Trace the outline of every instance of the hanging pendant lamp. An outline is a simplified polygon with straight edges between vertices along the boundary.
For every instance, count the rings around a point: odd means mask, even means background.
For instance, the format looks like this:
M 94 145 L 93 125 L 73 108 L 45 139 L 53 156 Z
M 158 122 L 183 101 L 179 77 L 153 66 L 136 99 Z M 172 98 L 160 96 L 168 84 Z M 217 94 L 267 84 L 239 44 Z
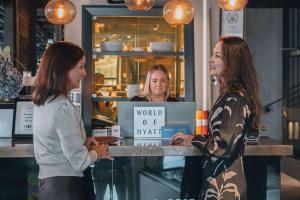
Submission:
M 219 6 L 222 10 L 226 10 L 235 11 L 244 9 L 244 8 L 246 5 L 248 1 L 249 0 L 218 0 L 218 4 Z
M 155 0 L 125 0 L 125 3 L 129 10 L 137 10 L 141 11 L 150 10 L 153 6 L 155 2 Z
M 51 0 L 45 7 L 44 12 L 46 17 L 48 21 L 54 24 L 67 24 L 71 22 L 75 17 L 76 13 L 76 8 L 73 3 L 68 0 Z
M 191 22 L 194 16 L 194 9 L 190 2 L 187 0 L 170 0 L 164 5 L 163 12 L 163 16 L 166 21 L 170 24 L 175 25 L 183 24 L 187 24 Z

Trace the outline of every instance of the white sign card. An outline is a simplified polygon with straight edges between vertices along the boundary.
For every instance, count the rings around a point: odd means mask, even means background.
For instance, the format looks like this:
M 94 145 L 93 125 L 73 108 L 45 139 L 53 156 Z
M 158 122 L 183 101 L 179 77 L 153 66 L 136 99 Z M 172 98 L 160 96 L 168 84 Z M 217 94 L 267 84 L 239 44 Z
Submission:
M 12 137 L 13 117 L 13 113 L 14 109 L 0 109 L 0 137 Z
M 237 36 L 243 38 L 243 31 L 244 15 L 244 11 L 242 10 L 238 11 L 222 11 L 222 36 Z
M 161 139 L 135 139 L 134 142 L 134 146 L 161 146 Z
M 161 127 L 166 125 L 165 124 L 165 107 L 134 107 L 134 138 L 161 138 Z
M 32 135 L 32 129 L 33 111 L 33 102 L 31 101 L 18 101 L 16 105 L 15 125 L 14 128 L 15 126 L 14 134 L 17 135 Z

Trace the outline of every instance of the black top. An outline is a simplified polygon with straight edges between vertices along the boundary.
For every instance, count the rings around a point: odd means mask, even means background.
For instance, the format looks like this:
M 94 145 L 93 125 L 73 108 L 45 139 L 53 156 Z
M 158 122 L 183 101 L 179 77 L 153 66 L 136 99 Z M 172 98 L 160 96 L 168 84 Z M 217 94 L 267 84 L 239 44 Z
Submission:
M 131 98 L 130 101 L 150 101 L 145 97 L 135 96 Z M 178 99 L 177 99 L 173 97 L 171 97 L 169 96 L 166 101 L 169 102 L 179 102 Z

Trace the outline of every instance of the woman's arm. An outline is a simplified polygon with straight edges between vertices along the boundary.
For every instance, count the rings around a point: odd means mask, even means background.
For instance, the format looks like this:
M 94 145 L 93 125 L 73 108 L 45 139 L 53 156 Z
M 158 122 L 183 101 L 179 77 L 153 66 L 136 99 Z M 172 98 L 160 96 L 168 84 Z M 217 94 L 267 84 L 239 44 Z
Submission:
M 68 102 L 64 102 L 62 106 L 55 113 L 53 125 L 58 135 L 61 148 L 63 154 L 67 159 L 70 163 L 70 164 L 76 172 L 81 172 L 85 170 L 89 165 L 93 163 L 94 159 L 97 159 L 97 157 L 93 159 L 89 154 L 88 150 L 85 145 L 85 138 L 84 133 L 85 131 L 83 126 L 81 126 L 81 118 L 79 114 L 75 108 Z
M 250 111 L 245 99 L 239 95 L 228 95 L 226 97 L 224 106 L 216 108 L 212 114 L 211 112 L 210 123 L 210 133 L 208 137 L 196 136 L 191 143 L 195 146 L 201 149 L 206 155 L 211 156 L 222 157 L 226 157 L 230 156 L 235 149 L 239 142 L 242 138 L 245 124 L 245 119 L 250 116 Z

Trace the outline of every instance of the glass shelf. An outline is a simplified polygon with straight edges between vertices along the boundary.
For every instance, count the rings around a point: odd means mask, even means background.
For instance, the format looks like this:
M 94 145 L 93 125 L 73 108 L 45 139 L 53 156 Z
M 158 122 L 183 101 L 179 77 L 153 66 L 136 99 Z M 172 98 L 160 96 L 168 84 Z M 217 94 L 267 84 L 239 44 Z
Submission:
M 130 100 L 130 98 L 124 97 L 92 97 L 92 101 L 94 102 L 103 101 L 126 101 Z
M 158 57 L 167 56 L 175 56 L 177 57 L 184 56 L 184 52 L 105 52 L 93 51 L 93 58 L 97 58 L 98 56 L 109 55 L 126 56 L 160 56 Z

